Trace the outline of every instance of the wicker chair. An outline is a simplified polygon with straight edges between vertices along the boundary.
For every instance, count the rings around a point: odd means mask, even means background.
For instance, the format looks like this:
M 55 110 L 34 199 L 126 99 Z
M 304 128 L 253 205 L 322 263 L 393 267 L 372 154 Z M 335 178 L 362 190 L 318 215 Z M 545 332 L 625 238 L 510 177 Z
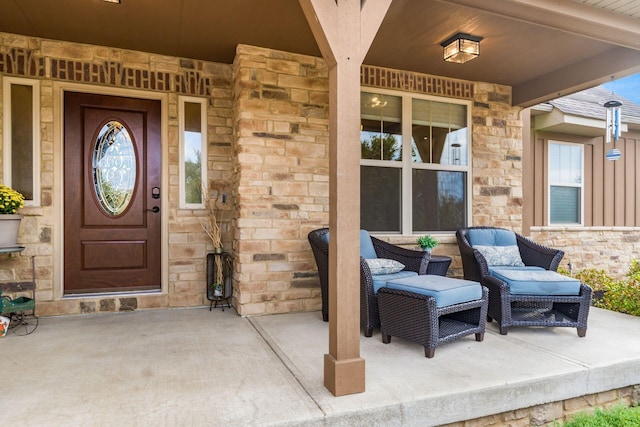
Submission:
M 372 337 L 373 329 L 380 326 L 379 312 L 377 298 L 374 291 L 373 276 L 365 259 L 361 255 L 360 260 L 360 293 L 361 323 L 366 337 Z M 411 271 L 420 274 L 426 274 L 430 255 L 426 252 L 407 249 L 391 244 L 371 236 L 371 240 L 376 253 L 379 258 L 393 259 L 405 265 L 404 271 Z M 327 236 L 328 227 L 311 231 L 307 236 L 314 255 L 318 270 L 320 280 L 322 300 L 322 316 L 324 321 L 328 321 L 328 272 L 329 262 L 328 258 L 329 248 Z
M 509 284 L 491 275 L 487 261 L 478 249 L 473 249 L 468 235 L 471 230 L 508 230 L 492 227 L 471 227 L 457 230 L 456 236 L 462 260 L 465 279 L 481 282 L 489 291 L 488 321 L 497 320 L 501 334 L 506 335 L 509 326 L 577 327 L 578 337 L 585 337 L 592 290 L 590 286 L 580 283 L 578 295 L 529 295 L 511 294 Z M 514 232 L 515 237 L 522 261 L 528 267 L 534 266 L 550 271 L 556 271 L 564 255 L 564 251 L 540 245 Z

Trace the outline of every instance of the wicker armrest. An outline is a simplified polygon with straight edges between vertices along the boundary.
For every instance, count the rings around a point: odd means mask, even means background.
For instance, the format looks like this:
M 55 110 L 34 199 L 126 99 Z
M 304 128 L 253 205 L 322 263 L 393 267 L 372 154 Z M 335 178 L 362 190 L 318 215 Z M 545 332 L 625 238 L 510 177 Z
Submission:
M 430 255 L 428 252 L 409 249 L 394 245 L 371 236 L 371 238 L 375 251 L 379 258 L 383 258 L 392 259 L 405 265 L 405 270 L 416 272 L 421 275 L 425 274 L 429 263 Z
M 525 265 L 530 266 L 536 266 L 544 268 L 547 270 L 556 271 L 564 255 L 564 251 L 541 245 L 520 235 L 516 234 L 518 245 L 522 259 Z
M 486 275 L 488 276 L 483 277 L 481 282 L 483 286 L 487 288 L 490 294 L 496 295 L 500 294 L 504 292 L 509 293 L 509 285 L 506 283 L 495 277 Z

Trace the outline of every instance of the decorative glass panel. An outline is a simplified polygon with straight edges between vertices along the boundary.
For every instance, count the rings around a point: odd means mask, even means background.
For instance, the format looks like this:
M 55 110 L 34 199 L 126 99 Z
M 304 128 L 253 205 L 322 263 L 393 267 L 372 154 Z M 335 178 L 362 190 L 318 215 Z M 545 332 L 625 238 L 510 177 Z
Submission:
M 413 216 L 413 232 L 440 231 L 453 231 L 466 225 L 466 172 L 439 171 L 433 170 L 413 169 L 412 174 L 413 192 L 412 196 Z
M 401 232 L 401 216 L 402 212 L 401 199 L 401 175 L 402 169 L 398 168 L 361 166 L 361 228 L 365 229 L 372 232 Z
M 395 96 L 368 93 L 362 92 L 361 97 L 361 159 L 402 161 L 402 130 L 401 126 L 402 104 L 402 98 Z
M 33 200 L 34 196 L 34 191 L 33 172 L 34 168 L 33 161 L 34 156 L 33 149 L 33 119 L 33 87 L 29 85 L 11 84 L 11 163 L 13 166 L 11 169 L 11 187 L 22 193 L 26 200 Z
M 120 122 L 112 121 L 103 126 L 97 138 L 93 155 L 93 170 L 94 184 L 97 198 L 106 212 L 114 216 L 122 213 L 127 209 L 133 194 L 136 181 L 136 155 L 131 138 L 126 128 Z

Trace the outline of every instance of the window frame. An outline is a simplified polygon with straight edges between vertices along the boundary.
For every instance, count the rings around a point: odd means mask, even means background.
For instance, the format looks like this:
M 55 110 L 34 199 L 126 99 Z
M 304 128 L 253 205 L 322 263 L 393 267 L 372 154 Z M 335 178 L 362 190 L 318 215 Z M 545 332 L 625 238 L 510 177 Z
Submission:
M 179 96 L 178 105 L 178 113 L 179 117 L 178 121 L 179 133 L 179 200 L 181 209 L 205 209 L 205 200 L 204 195 L 201 195 L 201 203 L 187 203 L 185 199 L 186 195 L 186 191 L 184 179 L 185 177 L 185 148 L 186 144 L 185 137 L 185 103 L 195 103 L 200 104 L 201 124 L 201 180 L 206 183 L 208 169 L 207 165 L 208 161 L 207 149 L 208 145 L 207 126 L 207 99 L 203 98 L 186 96 Z
M 584 168 L 585 158 L 585 150 L 583 144 L 556 140 L 547 140 L 547 166 L 546 170 L 547 176 L 546 194 L 547 204 L 547 224 L 550 226 L 584 226 L 584 192 L 585 172 Z M 580 161 L 581 175 L 581 182 L 578 184 L 551 180 L 551 154 L 552 156 L 551 147 L 553 145 L 562 145 L 579 147 L 581 157 Z M 579 212 L 579 223 L 551 222 L 551 186 L 556 187 L 560 187 L 579 188 Z
M 3 184 L 12 188 L 12 131 L 11 126 L 12 120 L 11 101 L 12 85 L 30 86 L 32 89 L 32 167 L 33 199 L 25 199 L 25 206 L 41 206 L 41 145 L 40 122 L 40 80 L 5 76 L 3 78 L 3 98 L 2 100 L 4 108 L 3 117 Z
M 436 234 L 451 234 L 453 231 L 413 230 L 412 181 L 412 169 L 420 169 L 440 171 L 453 171 L 466 173 L 466 198 L 465 202 L 466 216 L 466 226 L 473 223 L 472 214 L 472 124 L 472 101 L 460 99 L 398 91 L 369 86 L 361 86 L 360 92 L 401 97 L 402 160 L 398 161 L 392 160 L 386 160 L 360 159 L 360 166 L 402 168 L 401 177 L 402 192 L 401 197 L 401 219 L 402 223 L 400 233 L 388 231 L 376 232 L 376 234 L 389 235 L 415 236 L 427 233 Z M 411 156 L 413 99 L 423 100 L 462 105 L 466 106 L 466 123 L 468 147 L 466 165 L 447 165 L 436 163 L 413 163 Z

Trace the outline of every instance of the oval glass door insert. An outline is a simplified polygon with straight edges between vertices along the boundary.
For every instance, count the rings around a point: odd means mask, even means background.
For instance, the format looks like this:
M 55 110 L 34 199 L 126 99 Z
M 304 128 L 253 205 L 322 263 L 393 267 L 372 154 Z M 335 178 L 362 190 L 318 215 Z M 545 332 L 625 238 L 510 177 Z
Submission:
M 136 181 L 136 156 L 133 144 L 129 133 L 125 127 L 117 121 L 110 121 L 103 126 L 98 135 L 93 152 L 93 176 L 95 193 L 103 209 L 109 214 L 115 216 L 119 215 L 127 209 L 132 198 Z

